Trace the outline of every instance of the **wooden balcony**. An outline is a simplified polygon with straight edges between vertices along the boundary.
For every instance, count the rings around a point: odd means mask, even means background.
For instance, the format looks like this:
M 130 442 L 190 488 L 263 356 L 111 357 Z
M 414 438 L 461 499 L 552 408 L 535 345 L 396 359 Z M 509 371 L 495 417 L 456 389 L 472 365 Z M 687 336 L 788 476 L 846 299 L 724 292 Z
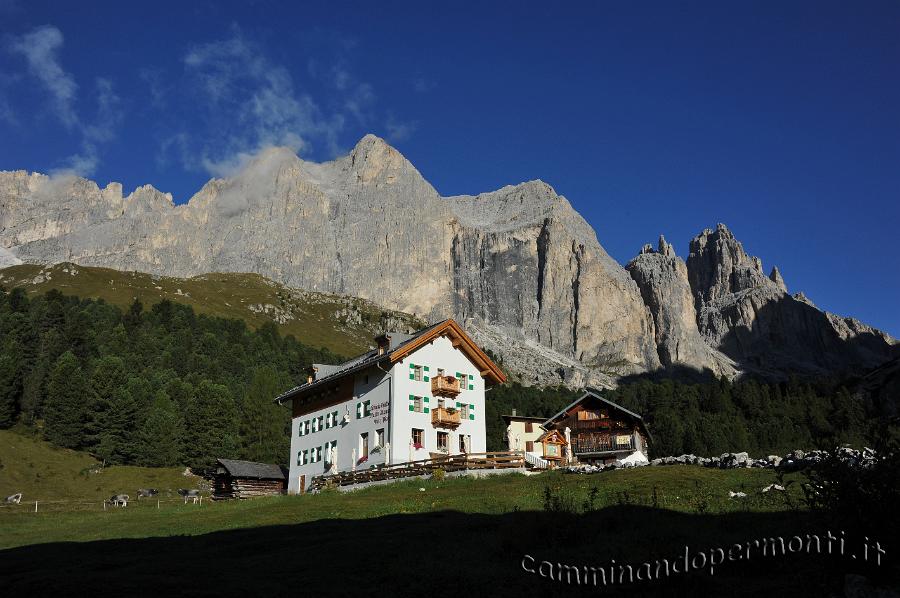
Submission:
M 573 439 L 572 446 L 574 454 L 584 454 L 614 452 L 635 450 L 635 445 L 633 437 L 623 438 L 621 439 L 617 436 L 604 436 L 606 437 L 582 438 L 577 438 Z
M 433 427 L 442 427 L 454 429 L 460 425 L 461 419 L 459 410 L 440 407 L 431 410 Z
M 431 378 L 431 391 L 433 396 L 442 397 L 448 397 L 452 398 L 458 396 L 461 390 L 460 380 L 452 376 L 436 376 Z

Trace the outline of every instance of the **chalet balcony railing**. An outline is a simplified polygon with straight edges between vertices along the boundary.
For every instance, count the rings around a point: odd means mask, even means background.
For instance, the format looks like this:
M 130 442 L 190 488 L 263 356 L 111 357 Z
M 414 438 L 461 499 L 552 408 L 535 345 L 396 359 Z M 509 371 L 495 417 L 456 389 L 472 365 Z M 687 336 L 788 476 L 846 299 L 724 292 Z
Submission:
M 455 397 L 459 395 L 461 391 L 461 385 L 460 380 L 452 376 L 436 376 L 431 378 L 431 391 L 433 396 L 444 397 Z
M 590 420 L 579 420 L 575 422 L 575 430 L 609 430 L 611 427 L 611 421 L 608 419 L 592 419 Z
M 575 454 L 593 453 L 630 450 L 635 450 L 635 445 L 634 438 L 630 435 L 627 441 L 620 441 L 616 438 L 586 439 L 573 439 L 572 446 Z
M 438 407 L 431 411 L 432 423 L 435 427 L 455 428 L 459 426 L 461 422 L 460 411 L 456 409 L 450 409 L 442 407 Z

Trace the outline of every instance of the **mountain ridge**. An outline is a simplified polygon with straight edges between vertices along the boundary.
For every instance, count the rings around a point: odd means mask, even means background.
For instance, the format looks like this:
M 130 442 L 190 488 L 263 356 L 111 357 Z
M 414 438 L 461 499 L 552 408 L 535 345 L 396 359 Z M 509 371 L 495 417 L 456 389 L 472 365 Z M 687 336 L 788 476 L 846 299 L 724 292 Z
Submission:
M 624 267 L 605 252 L 594 230 L 551 185 L 537 179 L 476 195 L 441 196 L 400 152 L 372 134 L 364 136 L 346 156 L 324 163 L 306 162 L 285 148 L 272 148 L 246 160 L 232 178 L 210 180 L 185 204 L 173 205 L 171 196 L 145 185 L 123 198 L 120 184 L 101 187 L 84 179 L 57 180 L 20 171 L 0 175 L 0 259 L 46 264 L 62 261 L 185 278 L 209 272 L 254 272 L 292 287 L 358 297 L 430 320 L 454 316 L 528 382 L 611 385 L 617 377 L 682 366 L 729 376 L 751 371 L 771 375 L 794 370 L 812 373 L 877 365 L 894 354 L 893 340 L 877 330 L 824 313 L 791 297 L 777 270 L 768 277 L 723 224 L 692 239 L 687 260 L 680 260 L 669 243 L 641 254 Z M 767 343 L 798 337 L 793 325 L 817 352 L 811 359 L 767 358 Z

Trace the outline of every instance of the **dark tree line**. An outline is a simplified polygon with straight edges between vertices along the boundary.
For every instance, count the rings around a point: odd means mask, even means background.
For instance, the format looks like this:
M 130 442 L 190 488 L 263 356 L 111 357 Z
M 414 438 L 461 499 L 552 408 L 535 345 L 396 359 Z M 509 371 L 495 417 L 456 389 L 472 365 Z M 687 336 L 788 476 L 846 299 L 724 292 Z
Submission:
M 688 453 L 711 457 L 726 452 L 746 451 L 755 456 L 785 453 L 793 449 L 830 448 L 839 444 L 848 444 L 858 447 L 873 441 L 880 417 L 863 402 L 851 396 L 846 388 L 832 384 L 815 384 L 797 379 L 779 383 L 766 383 L 750 380 L 733 383 L 724 379 L 705 383 L 682 383 L 674 380 L 630 382 L 616 389 L 603 391 L 604 397 L 643 416 L 653 437 L 652 456 L 678 455 Z M 501 417 L 516 408 L 519 415 L 550 417 L 582 394 L 560 388 L 538 389 L 509 384 L 490 391 L 487 396 L 488 432 L 488 450 L 506 450 L 505 425 Z
M 311 362 L 334 363 L 340 358 L 328 351 L 305 346 L 290 336 L 282 338 L 273 323 L 252 332 L 242 321 L 196 315 L 192 308 L 164 300 L 147 310 L 136 300 L 126 312 L 101 300 L 83 300 L 53 291 L 31 299 L 21 289 L 0 290 L 0 428 L 20 422 L 42 432 L 46 439 L 58 446 L 88 451 L 109 463 L 155 466 L 188 465 L 203 467 L 219 456 L 282 463 L 289 450 L 289 412 L 271 402 L 274 396 L 305 379 L 305 369 Z
M 335 363 L 341 358 L 326 350 L 307 347 L 292 337 L 281 337 L 273 323 L 252 332 L 243 321 L 196 315 L 192 308 L 164 300 L 147 310 L 136 300 L 126 312 L 101 300 L 83 300 L 53 291 L 31 299 L 21 289 L 0 290 L 0 428 L 19 422 L 41 432 L 47 440 L 59 446 L 88 451 L 109 463 L 205 466 L 222 456 L 277 463 L 283 462 L 289 450 L 289 413 L 271 402 L 274 396 L 304 380 L 306 367 L 312 362 Z M 653 436 L 652 453 L 657 456 L 687 453 L 714 455 L 729 451 L 747 451 L 754 455 L 781 453 L 797 448 L 822 448 L 845 443 L 860 445 L 870 440 L 878 417 L 842 387 L 791 380 L 785 383 L 731 382 L 724 380 L 702 383 L 636 381 L 604 393 L 606 397 L 644 416 Z M 520 415 L 550 417 L 581 394 L 565 388 L 537 388 L 508 384 L 488 390 L 486 408 L 488 450 L 506 450 L 505 425 L 501 417 L 515 408 Z

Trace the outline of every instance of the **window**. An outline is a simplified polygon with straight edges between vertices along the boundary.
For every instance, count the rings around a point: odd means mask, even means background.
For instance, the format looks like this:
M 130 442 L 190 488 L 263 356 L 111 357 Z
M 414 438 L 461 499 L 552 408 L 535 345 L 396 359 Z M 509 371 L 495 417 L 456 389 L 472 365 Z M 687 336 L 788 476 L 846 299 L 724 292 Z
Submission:
M 456 377 L 460 382 L 460 390 L 474 390 L 474 376 L 459 372 L 456 372 Z
M 470 405 L 466 404 L 457 403 L 457 407 L 460 409 L 460 413 L 461 419 L 468 419 L 469 417 L 469 406 Z
M 376 430 L 375 441 L 375 446 L 380 447 L 384 447 L 385 445 L 384 432 L 384 428 Z
M 412 363 L 410 365 L 409 380 L 429 382 L 429 367 Z
M 437 434 L 437 450 L 443 452 L 449 452 L 449 433 L 438 431 Z
M 306 465 L 309 461 L 309 451 L 307 450 L 303 450 L 302 453 L 302 461 L 301 465 Z
M 310 422 L 311 421 L 307 420 L 303 422 L 304 430 L 304 435 L 308 435 L 310 432 Z
M 439 397 L 438 402 L 438 409 L 444 409 L 445 407 L 445 403 L 444 399 L 440 399 Z
M 336 426 L 339 425 L 338 416 L 338 411 L 333 411 L 331 415 L 332 415 L 332 426 Z
M 369 451 L 369 433 L 361 433 L 360 436 L 360 458 L 361 460 L 368 457 Z
M 421 413 L 429 413 L 429 409 L 427 405 L 429 401 L 429 397 L 425 397 L 412 395 L 409 395 L 410 404 L 409 407 L 409 411 Z
M 318 430 L 318 418 L 312 418 L 312 433 L 316 433 Z
M 318 430 L 320 430 L 320 431 L 324 429 L 323 425 L 324 421 L 324 416 L 320 416 L 317 418 L 318 422 Z
M 297 456 L 297 464 L 298 466 L 303 465 L 302 458 L 302 451 L 298 451 Z
M 357 403 L 357 420 L 371 415 L 371 401 L 367 400 L 362 402 Z
M 467 435 L 459 434 L 459 452 L 468 454 L 471 440 L 471 436 Z
M 418 449 L 425 447 L 424 436 L 424 429 L 419 429 L 413 428 L 411 434 L 414 447 Z
M 526 441 L 526 451 L 529 452 L 533 452 L 534 450 L 534 442 L 532 441 Z
M 324 450 L 324 459 L 325 463 L 329 465 L 333 464 L 333 453 L 336 449 L 337 445 L 337 441 L 335 440 L 330 442 L 326 442 L 323 448 Z
M 528 433 L 532 433 L 533 431 L 533 426 L 532 422 L 526 422 L 525 425 L 525 432 Z
M 302 437 L 304 434 L 304 426 L 302 421 L 301 421 L 299 422 L 298 423 L 298 437 Z

